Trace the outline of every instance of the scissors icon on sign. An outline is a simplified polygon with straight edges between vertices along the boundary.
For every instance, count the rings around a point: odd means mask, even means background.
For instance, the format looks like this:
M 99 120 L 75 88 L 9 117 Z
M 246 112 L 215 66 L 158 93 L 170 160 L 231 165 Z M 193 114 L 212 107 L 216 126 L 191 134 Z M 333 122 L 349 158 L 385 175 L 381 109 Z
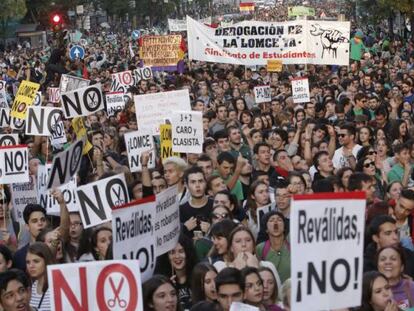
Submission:
M 123 286 L 124 278 L 121 278 L 121 280 L 117 288 L 116 289 L 112 278 L 113 277 L 109 277 L 109 282 L 112 290 L 114 294 L 114 298 L 107 301 L 109 307 L 111 308 L 115 307 L 116 301 L 118 301 L 118 306 L 122 308 L 125 308 L 127 304 L 126 300 L 120 298 L 119 295 Z

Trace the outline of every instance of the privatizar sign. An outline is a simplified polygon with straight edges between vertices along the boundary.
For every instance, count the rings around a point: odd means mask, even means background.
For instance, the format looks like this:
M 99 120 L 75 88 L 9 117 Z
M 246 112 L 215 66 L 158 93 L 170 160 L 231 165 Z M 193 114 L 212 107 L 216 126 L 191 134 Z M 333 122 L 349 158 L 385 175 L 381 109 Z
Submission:
M 80 311 L 95 310 L 116 310 L 139 311 L 143 310 L 142 282 L 140 272 L 137 267 L 140 263 L 136 260 L 113 260 L 109 261 L 102 261 L 54 265 L 49 265 L 47 269 L 50 291 L 51 307 L 52 311 L 63 311 L 76 310 Z
M 293 102 L 296 103 L 305 103 L 310 101 L 309 83 L 308 78 L 296 78 L 291 81 L 292 87 Z
M 155 197 L 151 196 L 140 200 L 132 201 L 130 203 L 112 208 L 112 225 L 113 255 L 115 259 L 134 259 L 139 260 L 140 271 L 144 282 L 152 276 L 155 268 L 156 254 L 155 255 L 156 241 L 154 223 L 156 218 Z
M 12 146 L 4 146 L 0 147 L 0 184 L 24 183 L 29 181 L 28 153 L 28 149 L 26 145 L 14 145 Z
M 123 205 L 129 202 L 129 196 L 124 174 L 119 174 L 81 186 L 77 188 L 77 201 L 79 205 L 82 221 L 84 228 L 88 228 L 107 222 L 111 220 L 111 208 Z
M 220 63 L 226 63 L 244 65 L 266 65 L 268 60 L 276 59 L 282 60 L 284 64 L 304 64 L 349 65 L 349 58 L 350 22 L 303 20 L 280 22 L 245 21 L 223 28 L 212 28 L 204 25 L 187 16 L 188 51 L 190 60 L 195 60 Z
M 361 301 L 362 287 L 362 280 L 365 209 L 366 204 L 365 193 L 359 192 L 351 192 L 349 193 L 324 193 L 309 195 L 293 196 L 290 221 L 291 263 L 292 293 L 292 310 L 302 311 L 331 310 L 359 306 Z
M 178 111 L 173 113 L 172 118 L 172 152 L 195 153 L 202 153 L 202 148 L 204 137 L 203 130 L 202 113 L 198 111 Z

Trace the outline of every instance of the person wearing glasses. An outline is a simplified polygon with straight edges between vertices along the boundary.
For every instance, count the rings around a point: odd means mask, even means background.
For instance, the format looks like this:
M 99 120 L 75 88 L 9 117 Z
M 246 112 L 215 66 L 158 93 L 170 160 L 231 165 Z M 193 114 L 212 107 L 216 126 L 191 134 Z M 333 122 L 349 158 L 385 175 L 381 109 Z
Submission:
M 385 181 L 377 177 L 376 170 L 375 161 L 372 160 L 369 156 L 365 156 L 358 161 L 356 165 L 356 169 L 354 169 L 358 172 L 362 172 L 372 177 L 375 182 L 374 188 L 375 187 L 374 197 L 383 200 L 385 196 L 386 190 L 386 185 Z
M 83 231 L 83 226 L 81 218 L 79 212 L 70 212 L 69 215 L 70 221 L 69 236 L 69 240 L 66 242 L 65 247 L 66 258 L 67 262 L 75 262 L 78 251 L 80 239 L 81 236 Z
M 338 135 L 339 142 L 341 147 L 336 150 L 332 159 L 335 169 L 339 169 L 346 166 L 354 169 L 356 162 L 358 151 L 363 147 L 355 143 L 355 136 L 356 132 L 355 127 L 349 124 L 345 124 L 340 127 Z

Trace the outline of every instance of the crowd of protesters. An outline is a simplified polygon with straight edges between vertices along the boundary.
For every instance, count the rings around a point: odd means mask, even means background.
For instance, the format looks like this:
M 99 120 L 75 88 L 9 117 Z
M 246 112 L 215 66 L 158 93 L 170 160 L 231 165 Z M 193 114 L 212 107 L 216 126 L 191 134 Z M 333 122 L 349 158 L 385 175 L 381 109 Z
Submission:
M 407 310 L 414 305 L 414 217 L 414 41 L 388 40 L 382 31 L 367 33 L 354 30 L 352 36 L 359 50 L 352 54 L 349 66 L 286 65 L 281 72 L 268 72 L 265 66 L 254 70 L 243 66 L 185 61 L 180 72 L 156 72 L 152 80 L 143 80 L 128 89 L 133 95 L 189 89 L 192 109 L 203 112 L 204 141 L 202 154 L 183 154 L 158 161 L 155 169 L 148 169 L 149 154 L 142 155 L 142 173 L 130 173 L 123 134 L 139 129 L 133 102 L 129 100 L 123 110 L 110 117 L 103 110 L 84 118 L 92 148 L 83 158 L 78 180 L 79 186 L 119 173 L 125 173 L 131 201 L 155 194 L 177 184 L 182 228 L 178 244 L 166 254 L 158 258 L 154 276 L 143 284 L 144 311 L 179 310 L 229 310 L 232 302 L 243 302 L 263 310 L 290 310 L 290 247 L 289 230 L 290 202 L 293 195 L 326 192 L 364 191 L 366 195 L 366 228 L 362 306 L 356 310 Z M 49 216 L 41 204 L 30 204 L 23 210 L 24 225 L 14 219 L 11 193 L 8 185 L 3 185 L 0 202 L 0 305 L 3 310 L 52 310 L 46 267 L 51 264 L 107 260 L 112 258 L 112 231 L 109 223 L 84 230 L 80 213 L 68 211 L 60 191 L 54 189 L 53 194 L 60 206 L 60 217 Z M 41 84 L 44 105 L 50 106 L 46 91 L 48 87 L 58 87 L 63 73 L 102 83 L 104 93 L 111 90 L 111 73 L 137 68 L 140 64 L 139 54 L 130 55 L 130 33 L 118 34 L 109 40 L 104 32 L 90 34 L 84 60 L 69 61 L 67 46 L 38 49 L 20 47 L 0 53 L 1 80 L 6 81 L 8 102 L 12 102 L 20 81 L 29 80 Z M 30 153 L 30 174 L 36 176 L 38 166 L 50 162 L 58 151 L 44 137 L 19 134 L 21 142 L 28 145 Z M 299 76 L 309 77 L 310 101 L 303 104 L 294 104 L 290 80 Z M 253 86 L 270 84 L 272 96 L 269 102 L 255 104 Z M 68 142 L 64 149 L 77 139 L 70 120 L 64 120 Z M 272 209 L 262 220 L 257 219 L 256 209 L 272 204 Z M 10 133 L 12 128 L 3 128 L 2 133 Z

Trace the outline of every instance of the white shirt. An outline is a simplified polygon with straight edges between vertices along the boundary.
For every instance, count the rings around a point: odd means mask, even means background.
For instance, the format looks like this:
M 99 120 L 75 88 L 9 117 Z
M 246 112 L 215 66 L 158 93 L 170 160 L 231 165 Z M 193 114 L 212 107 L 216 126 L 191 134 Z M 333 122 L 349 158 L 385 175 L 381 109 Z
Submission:
M 335 152 L 332 160 L 334 165 L 335 169 L 339 169 L 343 167 L 350 167 L 350 165 L 348 159 L 345 158 L 343 154 L 343 147 L 339 147 Z M 362 147 L 362 146 L 357 144 L 353 147 L 352 152 L 352 153 L 356 160 L 358 152 Z

